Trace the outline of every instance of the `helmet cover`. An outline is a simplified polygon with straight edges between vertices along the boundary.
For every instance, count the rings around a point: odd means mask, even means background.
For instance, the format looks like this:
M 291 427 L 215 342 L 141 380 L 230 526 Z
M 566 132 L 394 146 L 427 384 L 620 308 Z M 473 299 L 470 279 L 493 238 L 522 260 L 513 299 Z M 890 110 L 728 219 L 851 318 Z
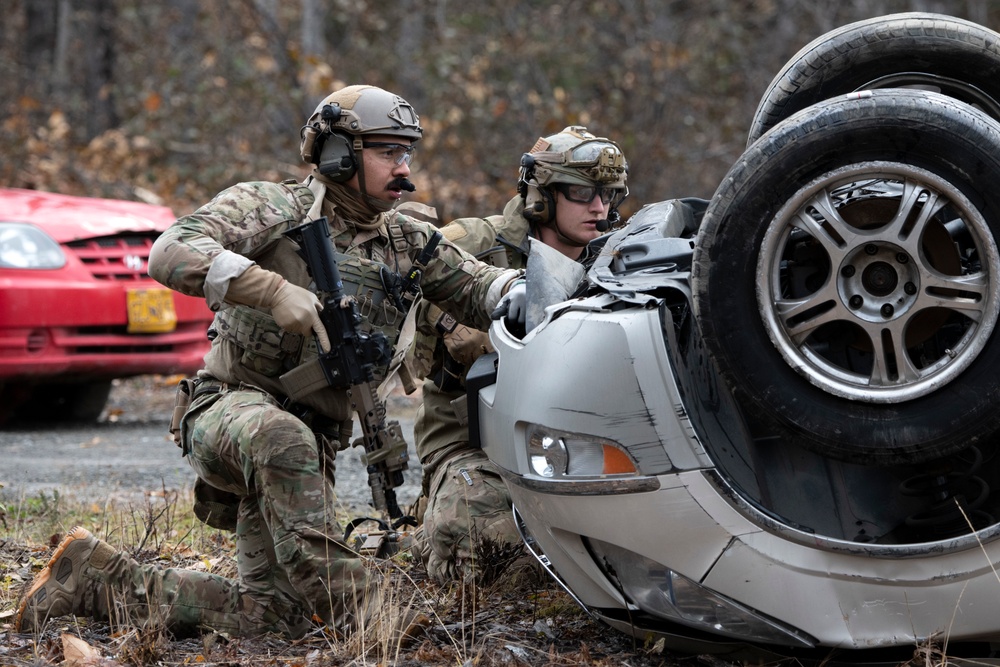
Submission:
M 565 183 L 587 185 L 599 184 L 609 188 L 626 188 L 627 164 L 623 152 L 617 143 L 602 137 L 597 137 L 581 126 L 568 126 L 558 133 L 538 140 L 529 152 L 533 162 L 535 186 L 545 187 L 554 183 Z
M 364 85 L 352 85 L 332 93 L 319 103 L 300 133 L 300 155 L 305 162 L 317 162 L 324 138 L 334 131 L 356 137 L 374 134 L 404 137 L 414 142 L 420 139 L 423 131 L 420 125 L 418 116 L 411 105 L 399 96 L 374 86 Z

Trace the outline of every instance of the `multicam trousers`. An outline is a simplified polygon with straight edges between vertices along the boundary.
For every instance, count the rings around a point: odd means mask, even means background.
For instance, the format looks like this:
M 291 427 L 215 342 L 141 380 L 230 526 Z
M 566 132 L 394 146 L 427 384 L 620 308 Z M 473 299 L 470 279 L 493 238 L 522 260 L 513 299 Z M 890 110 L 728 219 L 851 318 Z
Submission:
M 313 433 L 299 420 L 284 410 L 268 394 L 253 390 L 236 390 L 198 397 L 185 414 L 181 429 L 183 448 L 191 466 L 205 482 L 240 497 L 236 532 L 238 576 L 237 581 L 206 573 L 177 569 L 162 569 L 122 561 L 109 585 L 116 590 L 127 589 L 135 607 L 132 616 L 156 614 L 174 632 L 210 629 L 246 636 L 274 630 L 296 638 L 306 631 L 314 614 L 332 627 L 349 628 L 372 583 L 372 576 L 357 555 L 336 539 L 344 532 L 335 519 L 334 470 L 332 457 L 319 446 Z
M 468 426 L 456 414 L 452 401 L 462 396 L 454 393 L 436 391 L 431 382 L 425 382 L 422 405 L 418 409 L 414 430 L 418 453 L 424 465 L 424 492 L 427 502 L 422 525 L 414 537 L 416 551 L 423 561 L 432 579 L 440 583 L 468 576 L 475 571 L 476 547 L 479 540 L 488 539 L 498 543 L 519 544 L 520 540 L 513 519 L 509 493 L 496 468 L 482 450 L 473 448 L 469 443 Z

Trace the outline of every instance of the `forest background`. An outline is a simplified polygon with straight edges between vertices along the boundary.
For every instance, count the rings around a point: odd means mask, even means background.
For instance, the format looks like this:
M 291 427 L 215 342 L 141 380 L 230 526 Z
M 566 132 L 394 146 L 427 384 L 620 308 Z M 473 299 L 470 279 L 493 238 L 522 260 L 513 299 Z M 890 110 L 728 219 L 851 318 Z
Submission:
M 372 83 L 405 97 L 419 112 L 426 137 L 419 143 L 412 177 L 418 188 L 412 198 L 437 206 L 443 219 L 497 213 L 514 193 L 520 155 L 540 137 L 577 123 L 621 143 L 631 166 L 626 216 L 645 204 L 680 196 L 709 197 L 743 149 L 756 105 L 774 75 L 802 46 L 829 30 L 860 19 L 903 11 L 943 12 L 1000 30 L 1000 0 L 569 0 L 561 2 L 530 0 L 157 0 L 2 0 L 0 37 L 0 185 L 162 203 L 185 215 L 236 181 L 302 178 L 309 170 L 299 161 L 299 129 L 325 94 L 350 83 Z

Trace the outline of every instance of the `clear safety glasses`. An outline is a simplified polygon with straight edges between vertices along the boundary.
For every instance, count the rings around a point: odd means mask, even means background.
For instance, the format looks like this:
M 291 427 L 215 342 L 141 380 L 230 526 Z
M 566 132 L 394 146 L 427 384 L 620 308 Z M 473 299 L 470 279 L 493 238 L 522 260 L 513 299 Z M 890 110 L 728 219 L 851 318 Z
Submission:
M 414 150 L 414 146 L 404 144 L 384 142 L 363 142 L 361 146 L 365 149 L 374 149 L 374 154 L 385 161 L 400 165 L 404 163 L 408 165 L 412 162 Z

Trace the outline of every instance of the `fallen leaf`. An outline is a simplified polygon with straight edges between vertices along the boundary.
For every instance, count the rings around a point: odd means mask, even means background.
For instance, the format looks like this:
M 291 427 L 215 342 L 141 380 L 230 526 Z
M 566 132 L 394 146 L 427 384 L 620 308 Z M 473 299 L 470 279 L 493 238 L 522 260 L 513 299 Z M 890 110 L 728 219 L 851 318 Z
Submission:
M 62 664 L 75 667 L 82 667 L 89 664 L 94 664 L 101 659 L 100 652 L 81 639 L 65 632 L 61 637 L 65 659 Z

